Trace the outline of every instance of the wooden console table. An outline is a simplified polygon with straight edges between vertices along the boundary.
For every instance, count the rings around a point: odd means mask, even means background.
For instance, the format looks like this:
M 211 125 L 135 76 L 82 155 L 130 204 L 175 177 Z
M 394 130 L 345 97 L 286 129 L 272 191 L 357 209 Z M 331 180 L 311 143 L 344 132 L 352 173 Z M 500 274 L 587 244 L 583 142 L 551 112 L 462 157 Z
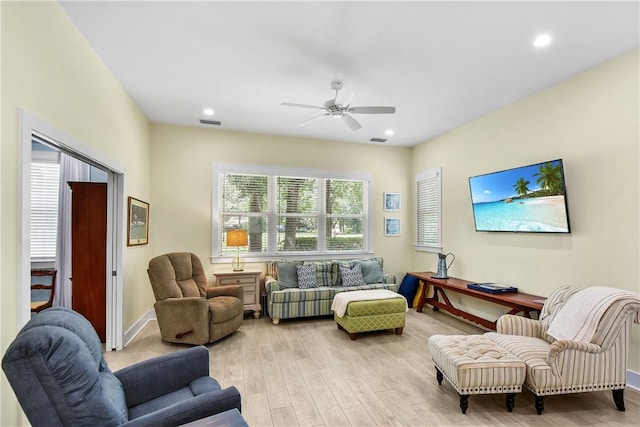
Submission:
M 544 297 L 519 292 L 500 294 L 494 294 L 486 293 L 467 288 L 467 285 L 474 282 L 451 277 L 447 279 L 437 279 L 430 277 L 436 274 L 432 272 L 409 272 L 408 274 L 417 278 L 423 283 L 423 289 L 416 310 L 421 313 L 425 304 L 432 305 L 434 311 L 442 309 L 462 318 L 469 320 L 492 330 L 496 330 L 496 322 L 485 319 L 457 308 L 452 303 L 447 295 L 446 291 L 450 291 L 480 299 L 512 308 L 507 314 L 516 314 L 521 313 L 526 317 L 531 317 L 531 312 L 540 312 L 543 304 L 537 301 L 545 300 Z M 433 287 L 433 297 L 426 297 L 429 287 Z

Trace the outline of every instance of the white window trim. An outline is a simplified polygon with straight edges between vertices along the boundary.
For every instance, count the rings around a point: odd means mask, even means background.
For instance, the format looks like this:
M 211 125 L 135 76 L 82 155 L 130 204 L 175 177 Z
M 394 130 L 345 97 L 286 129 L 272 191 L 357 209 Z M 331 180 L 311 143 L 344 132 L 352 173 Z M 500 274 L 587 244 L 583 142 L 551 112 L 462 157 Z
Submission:
M 414 233 L 414 248 L 416 251 L 433 252 L 442 252 L 442 167 L 432 169 L 416 174 L 414 184 L 415 205 L 414 216 L 414 222 L 415 226 Z M 418 243 L 418 183 L 423 180 L 437 178 L 438 200 L 438 218 L 437 222 L 438 232 L 438 241 L 436 245 L 423 245 Z
M 221 173 L 253 174 L 262 175 L 299 176 L 314 178 L 349 179 L 367 181 L 368 185 L 367 204 L 367 234 L 364 250 L 360 251 L 327 252 L 333 259 L 350 258 L 356 255 L 368 255 L 373 254 L 372 187 L 373 173 L 324 169 L 317 169 L 241 163 L 213 162 L 212 167 L 212 244 L 210 260 L 212 264 L 219 263 L 230 263 L 233 257 L 221 256 L 215 253 L 220 244 L 219 221 L 219 200 L 218 195 L 222 190 L 223 183 L 218 179 Z M 274 255 L 275 248 L 269 247 L 269 253 L 261 254 L 247 254 L 242 257 L 247 262 L 262 262 L 276 258 L 317 259 L 322 258 L 323 253 L 315 252 L 311 254 L 303 252 L 290 252 L 280 255 Z M 271 195 L 275 193 L 274 188 L 269 188 Z M 269 215 L 274 214 L 270 208 Z M 268 185 L 275 185 L 273 182 Z

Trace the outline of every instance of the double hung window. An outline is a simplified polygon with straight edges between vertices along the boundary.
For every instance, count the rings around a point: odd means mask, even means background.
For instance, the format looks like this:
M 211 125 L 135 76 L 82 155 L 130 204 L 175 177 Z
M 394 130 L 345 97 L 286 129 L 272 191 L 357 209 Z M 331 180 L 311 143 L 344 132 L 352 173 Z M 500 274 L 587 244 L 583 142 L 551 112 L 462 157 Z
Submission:
M 248 234 L 248 246 L 241 249 L 246 260 L 291 255 L 349 254 L 371 252 L 369 209 L 370 174 L 293 168 L 277 168 L 254 165 L 216 163 L 214 167 L 213 180 L 213 258 L 232 256 L 237 248 L 226 247 L 226 231 L 233 229 L 246 229 Z

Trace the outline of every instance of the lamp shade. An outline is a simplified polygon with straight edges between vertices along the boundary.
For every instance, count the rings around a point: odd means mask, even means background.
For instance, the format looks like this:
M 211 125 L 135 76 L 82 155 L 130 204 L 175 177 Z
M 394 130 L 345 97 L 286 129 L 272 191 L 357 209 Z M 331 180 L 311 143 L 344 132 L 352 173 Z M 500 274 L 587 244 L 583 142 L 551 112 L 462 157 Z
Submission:
M 248 237 L 247 230 L 241 229 L 231 230 L 227 231 L 227 236 L 226 242 L 228 247 L 233 247 L 248 246 Z

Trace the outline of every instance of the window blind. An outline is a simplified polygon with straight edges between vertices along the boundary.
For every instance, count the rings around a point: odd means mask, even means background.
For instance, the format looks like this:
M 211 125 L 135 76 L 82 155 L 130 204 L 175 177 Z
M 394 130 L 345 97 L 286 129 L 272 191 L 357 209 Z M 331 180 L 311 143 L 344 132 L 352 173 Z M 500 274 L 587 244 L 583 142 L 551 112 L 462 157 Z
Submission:
M 31 219 L 30 242 L 31 259 L 55 259 L 58 221 L 58 204 L 60 164 L 54 162 L 34 161 L 31 165 L 31 175 L 30 179 L 31 191 Z
M 440 250 L 442 245 L 441 242 L 441 169 L 436 169 L 421 173 L 416 176 L 416 204 L 417 208 L 416 215 L 416 246 L 429 249 Z
M 223 226 L 219 228 L 220 255 L 233 253 L 237 248 L 226 248 L 226 232 L 231 229 L 248 229 L 249 252 L 266 252 L 268 248 L 264 238 L 267 225 L 267 208 L 268 204 L 267 191 L 268 181 L 267 176 L 244 174 L 225 173 L 220 175 L 222 185 L 220 190 L 221 222 Z

